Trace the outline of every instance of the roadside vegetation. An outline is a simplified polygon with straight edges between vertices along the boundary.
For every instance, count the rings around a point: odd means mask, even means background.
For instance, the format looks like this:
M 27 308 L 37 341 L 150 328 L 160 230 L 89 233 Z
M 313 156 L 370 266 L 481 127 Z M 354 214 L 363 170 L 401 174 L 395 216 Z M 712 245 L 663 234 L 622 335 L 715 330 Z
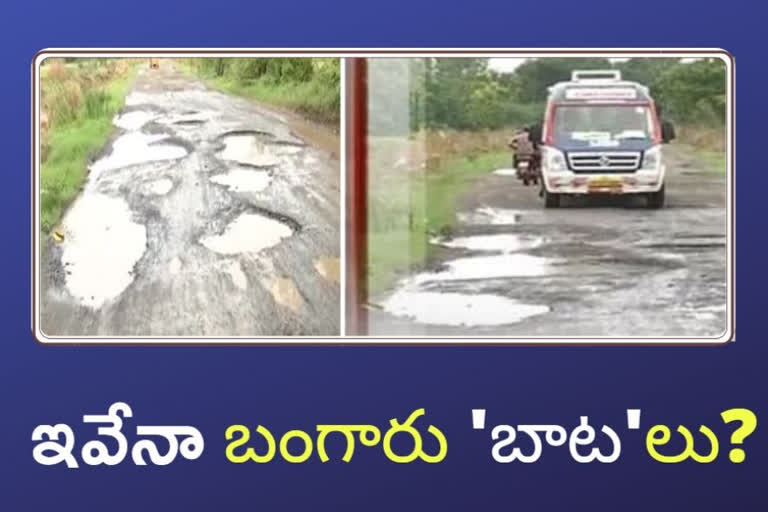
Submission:
M 81 189 L 87 175 L 87 167 L 91 158 L 104 146 L 112 130 L 112 118 L 122 106 L 133 74 L 133 66 L 130 61 L 117 59 L 46 59 L 41 67 L 40 76 L 41 98 L 41 139 L 40 143 L 41 159 L 40 181 L 41 185 L 41 229 L 43 233 L 49 232 L 59 221 L 63 213 Z
M 198 58 L 184 60 L 186 67 L 218 89 L 296 112 L 314 121 L 332 125 L 337 129 L 340 117 L 340 74 L 339 59 L 335 58 Z
M 600 58 L 552 58 L 527 60 L 511 72 L 499 72 L 489 67 L 487 58 L 431 58 L 427 59 L 378 59 L 369 61 L 369 195 L 368 199 L 369 291 L 374 295 L 391 285 L 398 275 L 427 264 L 433 247 L 428 242 L 431 236 L 451 232 L 456 221 L 456 205 L 460 196 L 467 193 L 473 180 L 498 168 L 511 166 L 511 153 L 505 144 L 512 131 L 542 120 L 548 87 L 556 82 L 570 79 L 572 69 L 621 69 L 624 79 L 638 81 L 650 87 L 651 93 L 663 107 L 663 117 L 675 123 L 678 137 L 674 144 L 690 146 L 712 172 L 725 172 L 726 82 L 725 64 L 716 59 L 687 62 L 672 58 L 638 58 L 616 63 Z

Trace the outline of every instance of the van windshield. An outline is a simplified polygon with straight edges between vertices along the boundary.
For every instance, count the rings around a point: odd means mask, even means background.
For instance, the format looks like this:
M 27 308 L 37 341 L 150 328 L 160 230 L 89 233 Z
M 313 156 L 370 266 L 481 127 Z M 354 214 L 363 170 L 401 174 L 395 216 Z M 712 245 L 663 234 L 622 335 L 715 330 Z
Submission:
M 651 111 L 647 106 L 627 105 L 569 105 L 557 107 L 555 111 L 553 135 L 556 144 L 566 144 L 576 142 L 583 142 L 592 145 L 618 145 L 623 140 L 651 140 L 653 132 L 653 125 Z

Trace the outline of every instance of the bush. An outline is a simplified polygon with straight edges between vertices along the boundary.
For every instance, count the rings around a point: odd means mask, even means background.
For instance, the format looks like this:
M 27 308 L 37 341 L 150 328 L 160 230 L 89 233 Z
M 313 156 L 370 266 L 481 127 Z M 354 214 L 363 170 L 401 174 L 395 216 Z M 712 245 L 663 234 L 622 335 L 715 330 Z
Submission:
M 58 80 L 46 77 L 42 86 L 42 104 L 48 115 L 50 124 L 54 126 L 67 123 L 76 119 L 83 102 L 83 94 L 79 83 L 74 79 L 68 79 Z
M 214 83 L 226 90 L 297 111 L 319 121 L 337 123 L 340 116 L 340 79 L 339 60 L 333 58 L 204 58 L 187 60 L 190 67 L 200 76 L 214 79 Z
M 84 103 L 84 117 L 91 119 L 95 119 L 109 115 L 112 110 L 111 106 L 112 100 L 111 95 L 102 89 L 96 89 L 98 90 L 89 91 L 85 94 Z

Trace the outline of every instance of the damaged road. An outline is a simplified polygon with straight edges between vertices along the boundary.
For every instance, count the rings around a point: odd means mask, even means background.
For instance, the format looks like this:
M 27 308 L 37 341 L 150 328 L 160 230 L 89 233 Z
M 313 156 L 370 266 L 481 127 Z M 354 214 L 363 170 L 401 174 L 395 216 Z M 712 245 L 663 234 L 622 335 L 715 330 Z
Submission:
M 401 279 L 391 291 L 372 299 L 368 321 L 370 335 L 493 336 L 595 336 L 618 337 L 680 336 L 717 337 L 726 329 L 726 175 L 704 168 L 694 154 L 673 145 L 665 148 L 667 163 L 667 207 L 660 210 L 645 210 L 642 198 L 604 197 L 574 199 L 561 209 L 544 209 L 535 187 L 526 187 L 505 172 L 492 172 L 472 182 L 460 203 L 455 232 L 431 240 L 434 249 L 429 268 Z
M 41 330 L 48 336 L 234 336 L 335 335 L 339 333 L 339 274 L 317 270 L 339 265 L 339 175 L 338 148 L 320 148 L 295 134 L 290 119 L 248 101 L 215 91 L 164 62 L 159 70 L 141 70 L 119 116 L 115 120 L 115 132 L 109 144 L 91 164 L 85 186 L 56 229 L 64 238 L 60 243 L 48 241 L 41 268 Z

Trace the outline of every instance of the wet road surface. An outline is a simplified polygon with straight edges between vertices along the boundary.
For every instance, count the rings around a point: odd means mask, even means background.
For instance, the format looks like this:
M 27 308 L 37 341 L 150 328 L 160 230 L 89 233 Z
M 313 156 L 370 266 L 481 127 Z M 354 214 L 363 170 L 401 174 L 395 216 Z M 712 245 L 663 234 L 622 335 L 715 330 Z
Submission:
M 49 240 L 41 268 L 41 328 L 46 335 L 189 336 L 330 335 L 339 334 L 339 164 L 336 156 L 296 136 L 287 118 L 248 101 L 214 91 L 167 63 L 159 70 L 141 69 L 123 110 L 115 120 L 116 129 L 111 141 L 91 165 L 85 186 L 56 229 L 65 237 L 61 244 Z
M 458 226 L 452 235 L 433 239 L 434 257 L 427 270 L 402 278 L 392 290 L 372 299 L 368 317 L 370 335 L 521 336 L 687 336 L 718 337 L 726 327 L 726 176 L 698 165 L 695 155 L 673 145 L 665 148 L 667 163 L 667 206 L 660 210 L 647 210 L 642 199 L 604 198 L 572 200 L 561 209 L 544 209 L 535 187 L 526 187 L 505 172 L 491 173 L 470 184 L 457 214 Z

